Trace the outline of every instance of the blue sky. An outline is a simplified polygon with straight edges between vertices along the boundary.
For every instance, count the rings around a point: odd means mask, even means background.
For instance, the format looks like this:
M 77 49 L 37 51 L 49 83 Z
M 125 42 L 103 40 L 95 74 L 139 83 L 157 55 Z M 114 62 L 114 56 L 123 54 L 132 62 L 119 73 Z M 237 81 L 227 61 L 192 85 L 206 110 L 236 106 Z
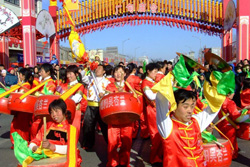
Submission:
M 123 27 L 118 27 L 105 29 L 101 31 L 96 31 L 81 37 L 82 41 L 85 41 L 85 49 L 105 49 L 106 47 L 117 46 L 120 54 L 122 51 L 122 45 L 123 41 L 129 38 L 130 40 L 124 42 L 124 54 L 133 57 L 147 56 L 152 59 L 164 60 L 168 60 L 172 59 L 176 56 L 175 52 L 187 53 L 192 50 L 195 51 L 195 56 L 197 58 L 200 47 L 200 41 L 202 46 L 211 47 L 221 47 L 221 39 L 216 36 L 211 36 L 195 32 L 191 32 L 186 30 L 179 29 L 175 27 L 171 28 L 167 26 L 157 25 L 148 25 L 132 26 L 128 25 Z M 48 0 L 43 1 L 43 9 L 48 10 L 49 2 Z M 68 41 L 65 43 L 61 41 L 60 44 L 65 46 L 69 46 Z M 59 8 L 62 8 L 59 3 Z

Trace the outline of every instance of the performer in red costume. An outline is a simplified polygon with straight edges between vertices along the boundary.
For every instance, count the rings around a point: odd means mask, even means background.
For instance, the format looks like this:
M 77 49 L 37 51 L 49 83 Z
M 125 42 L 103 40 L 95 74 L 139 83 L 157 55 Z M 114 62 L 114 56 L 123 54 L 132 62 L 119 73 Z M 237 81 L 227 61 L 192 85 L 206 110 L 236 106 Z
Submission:
M 71 126 L 68 122 L 71 118 L 71 114 L 67 109 L 66 103 L 61 99 L 57 99 L 52 102 L 49 106 L 49 112 L 51 117 L 53 121 L 47 123 L 46 126 L 46 138 L 44 138 L 44 124 L 38 132 L 36 136 L 30 143 L 29 147 L 34 153 L 40 146 L 43 148 L 51 150 L 53 153 L 62 154 L 67 154 L 69 144 L 68 141 L 70 141 L 72 137 L 70 134 L 69 136 L 70 126 Z M 75 155 L 76 157 L 77 166 L 80 166 L 81 162 L 82 162 L 79 150 L 78 151 L 78 155 Z M 78 136 L 76 133 L 73 137 L 77 137 Z
M 164 78 L 166 71 L 166 67 L 164 62 L 159 62 L 157 63 L 158 67 L 158 71 L 156 76 L 155 81 L 157 83 L 163 78 Z
M 146 119 L 148 128 L 150 135 L 151 143 L 150 162 L 152 164 L 157 163 L 161 163 L 162 161 L 163 156 L 162 143 L 162 139 L 157 129 L 156 118 L 156 114 L 155 101 L 156 93 L 154 93 L 151 89 L 155 84 L 155 80 L 154 82 L 158 69 L 158 67 L 156 63 L 151 63 L 146 66 L 146 77 L 142 82 L 142 87 L 144 98 L 146 102 Z
M 113 77 L 113 66 L 112 66 L 108 64 L 108 65 L 105 66 L 106 76 L 106 77 L 111 83 L 116 81 L 115 80 Z
M 189 91 L 184 89 L 180 89 L 174 92 L 175 99 L 177 106 L 176 110 L 169 114 L 169 102 L 161 93 L 157 93 L 156 101 L 157 115 L 157 124 L 159 132 L 164 140 L 163 141 L 164 156 L 163 162 L 163 166 L 166 167 L 178 166 L 179 167 L 205 167 L 205 160 L 203 154 L 203 144 L 201 136 L 201 132 L 211 123 L 216 116 L 218 112 L 212 112 L 209 106 L 204 111 L 197 114 L 193 114 L 194 109 L 196 105 L 196 100 L 197 96 L 193 91 Z
M 221 118 L 228 113 L 230 113 L 229 114 L 228 118 L 219 123 L 217 126 L 222 132 L 222 133 L 228 137 L 233 145 L 234 149 L 232 158 L 235 159 L 238 157 L 238 145 L 237 141 L 236 132 L 237 123 L 241 123 L 249 119 L 249 115 L 241 115 L 241 111 L 238 110 L 236 104 L 232 99 L 234 95 L 233 91 L 232 94 L 228 94 L 221 108 L 221 112 L 219 112 L 218 117 Z
M 47 83 L 39 89 L 39 91 L 35 93 L 35 95 L 40 96 L 44 94 L 47 95 L 54 94 L 55 90 L 56 90 L 56 86 L 54 82 L 55 78 L 54 70 L 53 69 L 52 65 L 48 63 L 44 63 L 41 67 L 41 73 L 42 81 L 40 82 L 46 82 L 47 80 Z M 33 119 L 31 129 L 31 140 L 34 139 L 39 129 L 41 128 L 42 124 L 41 119 L 37 117 L 33 116 Z
M 140 122 L 140 128 L 141 126 L 140 136 L 143 138 L 148 138 L 149 136 L 149 134 L 146 121 L 145 120 L 145 115 L 144 117 L 145 111 L 142 110 L 144 109 L 145 109 L 143 102 L 143 96 L 141 88 L 141 84 L 142 82 L 141 78 L 135 75 L 137 70 L 137 68 L 136 64 L 132 63 L 130 63 L 127 65 L 128 69 L 127 74 L 128 76 L 126 80 L 131 86 L 135 88 L 135 91 L 139 99 L 140 99 L 141 107 L 142 113 L 141 111 Z M 133 124 L 133 139 L 136 138 L 139 128 L 139 121 L 135 121 Z
M 109 167 L 115 167 L 119 165 L 122 165 L 126 167 L 130 167 L 130 152 L 132 145 L 132 122 L 131 124 L 125 125 L 108 125 L 108 161 L 106 166 Z M 124 67 L 120 65 L 119 65 L 114 68 L 114 73 L 115 81 L 114 83 L 110 83 L 105 89 L 111 93 L 122 92 L 128 92 L 129 90 L 124 81 L 125 71 Z M 118 153 L 117 149 L 120 148 L 120 149 Z
M 30 128 L 32 121 L 32 114 L 30 113 L 20 112 L 16 112 L 12 121 L 11 124 L 10 130 L 10 134 L 14 132 L 18 132 L 18 133 L 22 138 L 28 142 L 30 141 Z M 19 72 L 19 80 L 22 82 L 18 84 L 23 86 L 16 91 L 19 93 L 24 93 L 28 90 L 32 88 L 33 80 L 34 79 L 32 73 L 29 69 L 26 68 L 22 68 Z M 11 134 L 10 137 L 12 144 L 14 144 L 14 142 Z
M 250 78 L 245 78 L 243 82 L 243 86 L 242 91 L 240 94 L 241 104 L 241 108 L 243 108 L 250 105 Z

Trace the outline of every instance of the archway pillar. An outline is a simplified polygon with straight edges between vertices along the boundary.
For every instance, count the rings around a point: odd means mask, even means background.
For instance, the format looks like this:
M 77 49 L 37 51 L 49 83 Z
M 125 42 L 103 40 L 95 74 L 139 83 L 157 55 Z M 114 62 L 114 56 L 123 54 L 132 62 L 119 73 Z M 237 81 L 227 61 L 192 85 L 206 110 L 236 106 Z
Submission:
M 9 65 L 9 43 L 7 37 L 3 36 L 1 36 L 0 39 L 0 64 L 4 64 L 5 68 L 8 69 Z
M 222 47 L 222 58 L 226 61 L 231 61 L 233 59 L 232 46 L 233 36 L 232 29 L 228 31 L 223 30 L 225 31 L 223 32 Z M 227 5 L 230 0 L 223 0 L 223 18 L 225 18 L 225 14 L 227 6 Z
M 55 36 L 50 37 L 50 59 L 52 59 L 52 56 L 55 54 L 59 62 L 60 65 L 60 47 L 59 43 L 60 44 L 59 40 L 57 36 L 57 10 L 58 12 L 57 1 L 55 0 L 50 0 L 49 12 L 51 15 L 54 22 L 56 34 Z
M 237 50 L 237 62 L 239 62 L 241 60 L 248 59 L 250 58 L 249 54 L 250 36 L 249 38 L 250 30 L 249 25 L 250 11 L 249 13 L 250 5 L 250 1 L 246 0 L 237 0 L 237 42 L 236 46 Z
M 23 51 L 24 65 L 28 64 L 31 66 L 35 66 L 37 63 L 36 56 L 37 58 L 36 51 L 36 26 L 35 28 L 36 21 L 35 2 L 35 0 L 21 0 L 22 21 L 23 42 Z

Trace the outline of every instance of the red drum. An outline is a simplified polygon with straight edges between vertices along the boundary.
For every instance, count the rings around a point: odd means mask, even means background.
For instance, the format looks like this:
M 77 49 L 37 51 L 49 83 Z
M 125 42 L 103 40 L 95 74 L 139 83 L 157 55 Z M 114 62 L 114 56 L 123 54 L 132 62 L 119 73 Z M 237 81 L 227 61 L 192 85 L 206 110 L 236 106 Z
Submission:
M 8 98 L 3 97 L 1 98 L 0 99 L 0 113 L 11 115 L 11 112 L 8 107 Z
M 221 147 L 214 143 L 204 143 L 203 148 L 204 146 L 204 155 L 207 166 L 208 167 L 230 167 L 232 160 L 232 154 L 233 154 L 231 146 L 228 140 L 222 139 L 223 138 L 218 138 L 217 141 L 225 147 Z
M 65 157 L 61 157 L 49 158 L 43 159 L 36 161 L 35 160 L 30 164 L 26 166 L 28 167 L 65 167 L 67 159 L 66 155 Z M 17 167 L 22 167 L 22 165 L 20 164 L 18 164 Z
M 35 96 L 29 95 L 23 99 L 21 101 L 20 98 L 23 94 L 21 93 L 11 93 L 8 99 L 9 99 L 8 104 L 8 106 L 9 110 L 16 111 L 20 111 L 29 113 L 33 113 L 34 111 L 34 106 L 37 99 L 37 97 Z
M 49 115 L 48 109 L 49 107 L 49 105 L 53 100 L 58 99 L 61 97 L 57 95 L 43 95 L 38 97 L 36 103 L 35 102 L 34 112 L 35 116 L 44 115 Z M 65 102 L 67 106 L 67 111 L 68 109 L 71 113 L 71 120 L 74 120 L 75 113 L 76 109 L 76 105 L 74 101 L 71 99 L 69 98 L 65 100 Z
M 136 98 L 134 96 L 132 93 L 122 92 L 118 93 L 113 93 L 103 97 L 100 102 L 100 115 L 104 122 L 108 124 L 115 125 L 119 125 L 128 124 L 134 122 L 134 121 L 139 119 L 141 114 L 141 105 L 140 101 Z
M 238 124 L 240 126 L 240 128 L 236 130 L 236 136 L 239 138 L 246 140 L 250 140 L 250 123 L 242 123 Z

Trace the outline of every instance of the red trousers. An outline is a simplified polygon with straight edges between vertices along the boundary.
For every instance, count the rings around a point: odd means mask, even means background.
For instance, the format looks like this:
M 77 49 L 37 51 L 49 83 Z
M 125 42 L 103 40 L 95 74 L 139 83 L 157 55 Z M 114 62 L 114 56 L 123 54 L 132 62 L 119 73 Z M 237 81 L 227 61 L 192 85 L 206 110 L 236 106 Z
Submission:
M 131 124 L 124 126 L 112 125 L 108 125 L 108 161 L 106 166 L 109 167 L 115 167 L 118 165 L 123 165 L 127 167 L 130 167 L 130 152 L 132 145 L 132 124 Z M 118 148 L 120 149 L 118 152 Z
M 233 157 L 231 158 L 236 159 L 238 156 L 238 146 L 236 134 L 236 130 L 232 125 L 226 124 L 228 125 L 222 124 L 219 123 L 217 126 L 222 133 L 226 136 L 228 137 L 232 144 L 234 148 L 233 155 Z M 221 136 L 223 137 L 222 134 Z
M 140 118 L 140 126 L 141 130 L 140 133 L 140 137 L 145 139 L 149 137 L 149 132 L 147 124 L 147 118 L 146 113 L 147 115 L 145 100 L 144 102 L 143 97 L 142 95 L 140 100 L 142 103 L 142 112 Z
M 150 105 L 148 105 L 146 109 L 147 113 L 146 115 L 147 117 L 147 121 L 149 133 L 150 134 L 151 144 L 150 161 L 151 164 L 164 161 L 163 160 L 163 147 L 162 140 L 163 140 L 158 131 L 156 121 L 156 108 L 154 108 Z
M 16 132 L 25 140 L 29 143 L 30 141 L 30 129 L 32 118 L 32 114 L 30 113 L 20 112 L 16 112 L 13 119 L 11 123 L 10 132 L 10 134 L 14 132 Z M 14 144 L 14 139 L 13 141 L 12 135 L 10 135 L 10 139 L 12 144 Z

